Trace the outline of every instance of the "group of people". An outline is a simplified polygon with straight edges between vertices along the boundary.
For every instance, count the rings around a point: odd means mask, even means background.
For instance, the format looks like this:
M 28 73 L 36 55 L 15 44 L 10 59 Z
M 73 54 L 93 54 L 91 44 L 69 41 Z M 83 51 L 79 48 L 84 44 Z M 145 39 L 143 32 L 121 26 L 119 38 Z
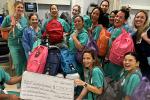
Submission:
M 42 36 L 46 29 L 46 25 L 53 19 L 57 19 L 61 24 L 63 28 L 64 34 L 64 39 L 61 43 L 67 45 L 70 50 L 75 54 L 79 51 L 83 50 L 89 39 L 91 37 L 96 41 L 98 40 L 100 33 L 103 28 L 107 29 L 110 32 L 111 36 L 109 40 L 107 53 L 105 57 L 97 56 L 94 51 L 89 49 L 85 50 L 83 54 L 83 58 L 82 63 L 78 63 L 77 69 L 81 79 L 75 79 L 75 85 L 83 87 L 83 88 L 77 90 L 76 100 L 83 100 L 87 93 L 87 100 L 96 100 L 97 95 L 103 94 L 104 90 L 104 83 L 105 77 L 113 78 L 123 78 L 121 85 L 122 98 L 126 100 L 130 100 L 132 94 L 141 81 L 139 75 L 147 76 L 150 80 L 150 32 L 149 17 L 146 11 L 142 10 L 136 13 L 133 22 L 133 26 L 136 30 L 130 27 L 127 22 L 129 15 L 129 9 L 124 7 L 119 10 L 115 10 L 108 14 L 107 11 L 110 5 L 108 0 L 103 0 L 99 6 L 95 6 L 92 10 L 89 15 L 80 16 L 81 10 L 80 5 L 74 5 L 72 9 L 72 13 L 73 17 L 72 18 L 71 23 L 67 23 L 64 19 L 59 18 L 59 11 L 57 5 L 54 4 L 50 5 L 50 18 L 46 19 L 43 24 L 40 28 L 38 15 L 32 12 L 27 19 L 23 14 L 24 4 L 18 0 L 14 5 L 15 13 L 11 16 L 7 15 L 2 23 L 2 30 L 7 30 L 11 32 L 9 32 L 8 45 L 14 66 L 16 71 L 17 79 L 14 80 L 16 81 L 11 83 L 21 82 L 21 78 L 17 78 L 22 75 L 26 68 L 26 63 L 32 51 L 36 46 L 41 44 Z M 134 42 L 135 52 L 129 52 L 124 55 L 123 66 L 118 65 L 113 63 L 110 60 L 106 63 L 102 63 L 108 60 L 109 52 L 113 41 L 122 33 L 122 29 L 125 29 L 131 36 Z M 10 83 L 11 79 L 7 74 L 7 79 L 3 82 Z M 87 73 L 84 72 L 84 67 L 90 71 Z M 16 23 L 12 23 L 12 16 L 14 17 Z M 18 100 L 12 98 L 9 100 Z M 86 74 L 88 74 L 86 79 Z M 84 81 L 87 80 L 89 81 L 87 82 Z M 11 98 L 9 96 L 6 98 Z

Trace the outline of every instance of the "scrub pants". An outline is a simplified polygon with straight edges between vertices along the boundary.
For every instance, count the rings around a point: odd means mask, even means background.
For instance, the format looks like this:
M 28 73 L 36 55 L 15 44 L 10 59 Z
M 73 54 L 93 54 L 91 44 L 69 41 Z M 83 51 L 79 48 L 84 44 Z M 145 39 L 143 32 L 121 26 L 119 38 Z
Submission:
M 26 64 L 26 58 L 24 50 L 22 46 L 22 42 L 20 40 L 20 42 L 8 41 L 8 45 L 12 59 L 13 63 L 14 66 L 16 71 L 16 75 L 18 76 L 22 75 L 23 71 L 24 72 Z M 13 42 L 14 44 L 11 43 Z

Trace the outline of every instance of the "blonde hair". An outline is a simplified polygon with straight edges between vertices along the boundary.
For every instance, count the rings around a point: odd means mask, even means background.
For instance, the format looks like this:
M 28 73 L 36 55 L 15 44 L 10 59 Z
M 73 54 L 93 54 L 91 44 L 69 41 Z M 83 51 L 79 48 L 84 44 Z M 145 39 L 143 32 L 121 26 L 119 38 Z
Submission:
M 14 4 L 14 8 L 15 7 L 20 4 L 22 4 L 24 7 L 24 3 L 20 1 L 16 1 Z
M 135 24 L 134 22 L 134 25 L 134 26 L 137 30 L 137 32 L 136 37 L 137 37 L 136 41 L 139 41 L 141 38 L 141 34 L 146 31 L 149 26 L 149 20 L 148 13 L 146 11 L 142 10 L 138 12 L 137 12 L 134 18 L 134 20 L 135 23 L 135 17 L 136 19 L 137 14 L 142 13 L 140 12 L 144 13 L 144 14 L 146 18 L 145 23 L 144 21 L 144 26 L 139 28 L 138 29 L 136 25 Z
M 72 7 L 78 7 L 79 15 L 81 12 L 81 6 L 77 4 Z

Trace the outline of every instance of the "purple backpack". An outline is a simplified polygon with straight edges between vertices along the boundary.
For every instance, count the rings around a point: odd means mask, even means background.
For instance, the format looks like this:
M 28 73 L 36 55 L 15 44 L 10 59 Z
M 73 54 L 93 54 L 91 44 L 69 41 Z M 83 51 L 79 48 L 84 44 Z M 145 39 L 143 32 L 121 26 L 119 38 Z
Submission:
M 91 37 L 90 37 L 87 43 L 81 51 L 78 50 L 76 56 L 76 60 L 78 63 L 82 63 L 82 58 L 84 57 L 82 57 L 85 50 L 87 49 L 91 49 L 95 51 L 95 54 L 98 54 L 98 48 L 95 40 Z
M 143 77 L 141 83 L 140 84 L 135 90 L 132 95 L 132 99 L 130 100 L 150 100 L 150 79 L 149 81 L 147 77 Z

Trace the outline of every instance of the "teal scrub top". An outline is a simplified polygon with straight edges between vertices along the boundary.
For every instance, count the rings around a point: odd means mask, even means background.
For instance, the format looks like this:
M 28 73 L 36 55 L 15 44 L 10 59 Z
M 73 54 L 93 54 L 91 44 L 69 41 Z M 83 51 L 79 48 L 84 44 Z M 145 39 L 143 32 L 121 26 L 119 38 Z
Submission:
M 74 22 L 75 16 L 73 16 L 71 22 L 71 32 L 70 33 L 72 34 L 74 32 L 75 28 Z
M 93 29 L 92 34 L 93 39 L 97 41 L 97 40 L 99 37 L 100 33 L 102 29 L 102 27 L 101 26 L 97 26 Z
M 116 39 L 121 33 L 121 31 L 122 33 L 121 28 L 110 27 L 108 30 L 109 31 L 111 35 L 111 39 L 112 41 Z
M 92 70 L 92 76 L 90 76 L 90 75 L 90 73 L 88 77 L 89 79 L 89 83 L 93 86 L 98 87 L 96 88 L 100 88 L 104 87 L 104 75 L 101 69 L 97 66 L 95 66 Z M 94 100 L 96 100 L 96 97 L 97 95 L 91 92 L 88 92 L 88 100 L 93 100 L 94 97 Z M 90 77 L 91 77 L 91 81 L 90 78 Z M 92 95 L 93 95 L 93 96 L 92 97 Z
M 16 22 L 16 26 L 13 33 L 12 31 L 9 35 L 8 41 L 12 41 L 8 43 L 11 44 L 13 44 L 11 45 L 16 44 L 17 41 L 18 43 L 18 38 L 20 38 L 21 39 L 23 34 L 23 30 L 27 27 L 28 23 L 27 19 L 26 19 L 23 15 L 17 24 Z M 2 23 L 2 28 L 5 28 L 10 26 L 11 24 L 11 16 L 9 15 L 7 15 L 4 19 Z
M 81 45 L 85 46 L 87 43 L 89 38 L 88 35 L 87 31 L 83 28 L 79 34 L 78 33 L 78 37 L 77 37 L 81 44 Z M 74 31 L 74 33 L 70 35 L 69 42 L 69 48 L 71 51 L 76 52 L 76 48 L 74 42 L 72 38 L 72 35 L 76 33 Z
M 124 29 L 129 33 L 132 35 L 134 33 L 133 29 L 130 28 L 127 24 L 123 24 L 122 27 L 116 28 L 113 26 L 108 29 L 108 30 L 111 34 L 111 36 L 112 42 L 114 40 L 121 34 L 122 30 L 123 29 Z
M 66 33 L 70 32 L 70 26 L 69 25 L 64 19 L 58 18 L 58 20 L 62 25 L 65 33 L 66 31 Z M 42 27 L 42 28 L 43 33 L 46 29 L 46 26 L 47 24 L 51 19 L 52 18 L 48 19 L 44 22 L 44 23 Z
M 137 71 L 131 74 L 132 75 L 125 77 L 127 78 L 124 78 L 121 84 L 122 92 L 124 96 L 131 96 L 135 89 L 139 84 L 141 80 L 142 76 L 141 71 L 139 70 L 135 70 Z
M 88 29 L 88 27 L 89 29 L 92 24 L 90 17 L 88 15 L 84 15 L 83 17 L 84 23 L 84 27 L 87 31 Z M 71 32 L 70 33 L 72 34 L 74 32 L 75 28 L 74 22 L 75 18 L 75 16 L 72 17 L 71 26 Z
M 4 71 L 4 70 L 1 66 L 0 69 L 0 82 L 4 81 L 3 82 L 3 83 L 7 83 L 10 79 L 10 75 Z M 3 91 L 4 87 L 5 86 L 0 86 L 0 90 L 1 88 Z
M 84 22 L 84 28 L 87 30 L 91 27 L 92 23 L 90 16 L 86 15 L 83 16 Z

